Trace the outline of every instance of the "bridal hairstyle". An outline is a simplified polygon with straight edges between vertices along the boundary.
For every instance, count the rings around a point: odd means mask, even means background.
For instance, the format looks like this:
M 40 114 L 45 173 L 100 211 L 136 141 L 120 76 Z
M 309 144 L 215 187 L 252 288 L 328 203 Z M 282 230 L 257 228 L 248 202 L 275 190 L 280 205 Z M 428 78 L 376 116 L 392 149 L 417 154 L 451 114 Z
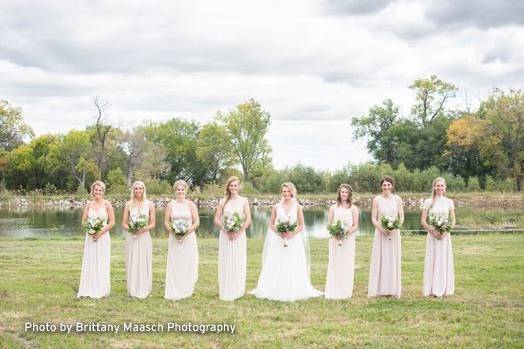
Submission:
M 431 204 L 428 208 L 428 210 L 432 208 L 435 202 L 436 198 L 436 187 L 437 182 L 442 181 L 446 188 L 446 182 L 444 178 L 442 177 L 438 177 L 434 179 L 432 183 L 432 199 Z M 443 194 L 445 195 L 446 193 L 445 188 Z
M 175 193 L 178 186 L 183 186 L 184 188 L 185 193 L 187 194 L 188 186 L 187 182 L 184 180 L 178 180 L 174 183 L 173 187 L 173 191 L 174 189 Z
M 235 176 L 230 176 L 232 177 L 229 177 L 226 183 L 225 194 L 225 200 L 224 205 L 229 201 L 231 197 L 231 193 L 229 188 L 231 183 L 235 181 L 238 181 L 239 185 L 239 190 L 240 188 L 240 180 L 239 178 Z
M 97 180 L 93 182 L 90 188 L 90 194 L 93 199 L 94 199 L 93 191 L 95 186 L 100 186 L 104 194 L 107 186 L 102 182 L 103 181 Z
M 131 187 L 130 194 L 130 206 L 131 208 L 135 207 L 135 202 L 134 189 L 139 186 L 143 188 L 143 194 L 139 204 L 140 207 L 146 200 L 147 199 L 146 188 L 145 184 L 141 181 L 134 181 Z
M 391 182 L 393 189 L 395 185 L 395 181 L 393 177 L 388 175 L 386 175 L 382 177 L 380 181 L 380 185 L 381 187 L 384 182 L 389 182 L 390 184 Z
M 297 194 L 297 190 L 295 186 L 292 182 L 284 182 L 281 186 L 280 188 L 282 192 L 282 188 L 286 187 L 287 188 L 290 190 L 293 200 L 294 199 L 298 201 Z
M 347 200 L 350 208 L 352 205 L 352 187 L 348 184 L 343 183 L 342 185 L 341 183 L 337 191 L 337 206 L 341 206 L 342 204 L 341 194 L 341 190 L 344 188 L 348 190 L 348 198 Z

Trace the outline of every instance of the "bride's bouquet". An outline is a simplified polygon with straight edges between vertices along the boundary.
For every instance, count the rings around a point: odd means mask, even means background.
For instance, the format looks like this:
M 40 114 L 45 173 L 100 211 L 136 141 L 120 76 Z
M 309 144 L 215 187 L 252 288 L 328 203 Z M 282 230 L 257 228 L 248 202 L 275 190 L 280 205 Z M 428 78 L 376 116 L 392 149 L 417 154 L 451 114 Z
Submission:
M 283 220 L 277 220 L 276 228 L 279 233 L 293 232 L 297 227 L 297 223 L 296 222 L 292 222 L 290 218 L 288 217 L 287 219 Z M 287 238 L 283 238 L 283 243 L 284 247 L 288 247 L 288 242 Z
M 176 219 L 171 222 L 171 229 L 177 240 L 180 245 L 183 241 L 183 238 L 188 232 L 190 225 L 189 221 L 187 220 L 180 219 Z
M 136 232 L 145 227 L 148 225 L 148 218 L 147 216 L 142 214 L 137 214 L 139 215 L 132 215 L 129 220 L 129 225 L 128 223 L 130 233 L 134 233 L 134 237 L 136 238 Z
M 327 228 L 331 236 L 335 237 L 338 241 L 338 246 L 342 246 L 342 241 L 345 236 L 349 233 L 349 228 L 346 222 L 341 220 L 338 220 L 334 223 L 330 224 Z
M 105 220 L 100 219 L 102 218 L 96 217 L 98 218 L 88 218 L 86 223 L 85 225 L 85 229 L 88 234 L 92 236 L 98 233 L 103 228 L 105 224 Z
M 434 214 L 429 214 L 428 218 L 428 222 L 430 226 L 439 232 L 441 236 L 446 232 L 450 232 L 451 228 L 450 222 L 446 216 Z
M 397 217 L 389 216 L 382 216 L 381 219 L 381 225 L 386 231 L 395 230 L 400 228 L 400 222 L 398 216 Z M 388 233 L 388 239 L 391 240 L 391 235 L 392 234 Z
M 236 232 L 240 231 L 243 221 L 238 212 L 234 212 L 231 216 L 226 217 L 224 223 L 224 228 L 226 232 Z

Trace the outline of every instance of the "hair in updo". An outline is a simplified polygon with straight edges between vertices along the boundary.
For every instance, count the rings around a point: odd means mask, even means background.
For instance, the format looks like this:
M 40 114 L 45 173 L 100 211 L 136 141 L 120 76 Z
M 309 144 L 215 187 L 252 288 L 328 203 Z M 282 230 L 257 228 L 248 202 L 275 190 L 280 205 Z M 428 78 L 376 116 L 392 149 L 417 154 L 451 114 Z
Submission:
M 388 175 L 386 175 L 382 177 L 380 181 L 380 185 L 381 187 L 384 182 L 389 182 L 394 188 L 395 184 L 395 181 L 393 177 Z
M 183 186 L 184 188 L 185 193 L 187 193 L 188 187 L 189 187 L 186 181 L 181 179 L 179 180 L 178 180 L 174 183 L 173 188 L 176 192 L 178 186 Z
M 98 180 L 97 180 L 93 182 L 90 188 L 90 193 L 92 197 L 93 195 L 94 189 L 96 185 L 100 186 L 100 187 L 105 194 L 106 186 L 102 181 Z
M 297 190 L 295 186 L 292 182 L 284 182 L 281 186 L 281 190 L 282 192 L 282 188 L 286 187 L 287 188 L 288 188 L 291 193 L 291 197 L 296 200 L 298 200 L 297 195 L 298 195 Z

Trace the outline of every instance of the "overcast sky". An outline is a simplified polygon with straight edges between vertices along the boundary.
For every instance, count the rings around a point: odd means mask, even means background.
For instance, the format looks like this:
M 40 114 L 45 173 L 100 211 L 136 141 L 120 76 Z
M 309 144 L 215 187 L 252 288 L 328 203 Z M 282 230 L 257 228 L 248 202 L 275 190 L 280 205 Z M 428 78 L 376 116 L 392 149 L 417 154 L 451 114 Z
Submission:
M 98 95 L 111 101 L 109 116 L 113 125 L 128 128 L 147 120 L 162 121 L 176 116 L 207 122 L 218 110 L 225 111 L 250 98 L 257 99 L 272 116 L 269 139 L 272 146 L 274 167 L 280 168 L 300 162 L 321 169 L 337 169 L 349 162 L 359 163 L 370 159 L 363 140 L 352 141 L 351 118 L 366 113 L 370 106 L 389 98 L 399 105 L 402 114 L 408 114 L 415 95 L 407 86 L 415 79 L 436 74 L 441 78 L 455 84 L 461 89 L 456 99 L 450 102 L 451 107 L 464 104 L 466 94 L 473 105 L 488 94 L 491 87 L 524 88 L 524 0 L 355 1 L 351 0 L 221 1 L 148 1 L 148 5 L 137 1 L 49 1 L 0 0 L 0 98 L 23 108 L 23 116 L 38 134 L 83 128 L 93 120 L 92 96 Z

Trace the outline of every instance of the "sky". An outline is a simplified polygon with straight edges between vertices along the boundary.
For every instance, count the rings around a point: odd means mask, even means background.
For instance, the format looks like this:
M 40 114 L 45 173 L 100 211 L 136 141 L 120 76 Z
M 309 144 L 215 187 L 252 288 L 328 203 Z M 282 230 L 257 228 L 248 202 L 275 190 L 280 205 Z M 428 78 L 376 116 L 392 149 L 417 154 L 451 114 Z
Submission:
M 449 108 L 477 105 L 494 88 L 524 88 L 524 0 L 358 1 L 354 0 L 218 1 L 88 1 L 52 1 L 0 0 L 0 98 L 22 108 L 24 117 L 38 135 L 48 133 L 64 133 L 73 128 L 80 129 L 93 122 L 94 110 L 91 98 L 98 96 L 112 103 L 106 116 L 113 125 L 128 129 L 147 121 L 162 121 L 174 117 L 193 119 L 203 123 L 210 121 L 217 111 L 226 112 L 250 98 L 256 99 L 272 115 L 268 138 L 273 150 L 273 166 L 281 168 L 299 163 L 321 169 L 337 170 L 348 163 L 358 164 L 372 159 L 366 149 L 366 141 L 352 138 L 351 118 L 366 115 L 370 107 L 390 97 L 398 106 L 403 115 L 408 116 L 415 96 L 408 86 L 417 78 L 426 78 L 433 74 L 459 87 L 457 97 L 449 102 Z

